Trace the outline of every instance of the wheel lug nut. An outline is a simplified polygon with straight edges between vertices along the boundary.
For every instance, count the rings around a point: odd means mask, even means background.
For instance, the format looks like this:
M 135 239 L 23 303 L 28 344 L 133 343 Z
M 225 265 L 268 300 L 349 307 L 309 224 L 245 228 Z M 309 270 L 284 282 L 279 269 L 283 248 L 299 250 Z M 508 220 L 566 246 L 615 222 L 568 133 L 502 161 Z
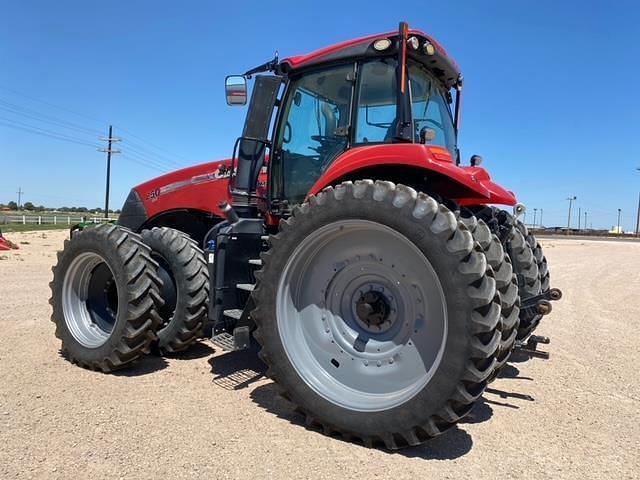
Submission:
M 382 363 L 379 359 L 377 362 L 377 366 L 380 367 Z

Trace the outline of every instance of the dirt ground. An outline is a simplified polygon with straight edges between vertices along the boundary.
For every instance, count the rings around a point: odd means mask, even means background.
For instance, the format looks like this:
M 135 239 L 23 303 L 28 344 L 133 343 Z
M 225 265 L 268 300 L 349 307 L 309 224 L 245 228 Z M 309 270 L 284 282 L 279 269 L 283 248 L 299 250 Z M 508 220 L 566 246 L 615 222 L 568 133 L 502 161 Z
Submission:
M 12 233 L 9 238 L 20 244 L 21 250 L 0 253 L 0 479 L 8 478 L 126 478 L 253 478 L 382 478 L 542 479 L 547 478 L 605 479 L 640 478 L 640 373 L 637 365 L 640 340 L 640 243 L 609 242 L 580 240 L 543 240 L 552 273 L 552 284 L 564 290 L 564 297 L 540 328 L 540 333 L 551 337 L 550 360 L 516 358 L 503 377 L 494 382 L 474 411 L 474 418 L 423 446 L 394 453 L 366 448 L 305 429 L 286 401 L 279 399 L 271 382 L 260 376 L 260 365 L 250 353 L 219 354 L 205 341 L 176 358 L 148 357 L 132 369 L 111 376 L 79 369 L 60 357 L 48 306 L 50 271 L 67 232 Z

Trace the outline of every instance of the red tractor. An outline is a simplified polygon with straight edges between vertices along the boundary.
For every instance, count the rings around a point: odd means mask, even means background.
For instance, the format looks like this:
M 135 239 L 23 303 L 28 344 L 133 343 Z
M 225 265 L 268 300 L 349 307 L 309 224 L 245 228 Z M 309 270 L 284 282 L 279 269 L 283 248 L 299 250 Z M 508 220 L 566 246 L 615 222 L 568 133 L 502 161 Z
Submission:
M 240 106 L 247 102 L 247 79 L 254 81 L 244 129 L 231 159 L 194 166 L 162 176 L 131 189 L 117 225 L 104 225 L 75 232 L 59 254 L 52 284 L 53 321 L 66 358 L 84 367 L 108 372 L 125 366 L 152 350 L 165 354 L 182 350 L 204 335 L 225 351 L 247 349 L 255 338 L 269 375 L 305 416 L 307 424 L 391 449 L 418 444 L 443 432 L 465 416 L 518 344 L 533 355 L 536 343 L 547 339 L 530 334 L 561 292 L 549 288 L 548 268 L 540 247 L 517 217 L 523 210 L 512 193 L 493 182 L 476 155 L 463 167 L 457 145 L 462 79 L 458 66 L 432 37 L 401 22 L 399 30 L 348 41 L 306 55 L 274 60 L 226 80 L 227 103 Z M 515 206 L 515 215 L 490 205 Z

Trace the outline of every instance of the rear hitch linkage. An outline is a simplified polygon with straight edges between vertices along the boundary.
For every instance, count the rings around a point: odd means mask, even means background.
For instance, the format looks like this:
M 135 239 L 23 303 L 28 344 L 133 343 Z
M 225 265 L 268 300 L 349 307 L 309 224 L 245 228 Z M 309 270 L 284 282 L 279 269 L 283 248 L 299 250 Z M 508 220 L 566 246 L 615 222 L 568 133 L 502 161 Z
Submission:
M 534 315 L 548 315 L 552 310 L 552 306 L 551 301 L 556 301 L 562 298 L 562 291 L 556 288 L 552 288 L 547 291 L 535 296 L 530 297 L 523 300 L 521 306 L 521 310 Z M 550 339 L 546 336 L 532 335 L 527 338 L 526 342 L 522 341 L 516 343 L 516 348 L 520 351 L 532 357 L 549 359 L 549 353 L 537 349 L 538 344 L 550 344 Z

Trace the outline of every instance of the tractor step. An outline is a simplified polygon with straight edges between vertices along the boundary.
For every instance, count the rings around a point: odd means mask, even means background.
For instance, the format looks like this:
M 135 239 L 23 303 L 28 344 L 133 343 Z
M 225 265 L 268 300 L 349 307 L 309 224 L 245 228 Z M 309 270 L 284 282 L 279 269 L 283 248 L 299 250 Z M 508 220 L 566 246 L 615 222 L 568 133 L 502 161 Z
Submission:
M 249 259 L 248 263 L 251 265 L 262 266 L 262 260 L 260 259 Z
M 238 284 L 237 283 L 236 288 L 246 291 L 251 292 L 255 289 L 255 285 L 253 284 Z
M 238 320 L 242 317 L 243 311 L 244 310 L 238 309 L 230 309 L 228 310 L 224 310 L 223 314 L 227 317 L 233 319 Z
M 211 340 L 213 344 L 225 351 L 235 351 L 248 349 L 250 345 L 250 331 L 249 327 L 239 327 L 234 330 L 233 335 L 226 332 L 222 332 L 212 336 Z

